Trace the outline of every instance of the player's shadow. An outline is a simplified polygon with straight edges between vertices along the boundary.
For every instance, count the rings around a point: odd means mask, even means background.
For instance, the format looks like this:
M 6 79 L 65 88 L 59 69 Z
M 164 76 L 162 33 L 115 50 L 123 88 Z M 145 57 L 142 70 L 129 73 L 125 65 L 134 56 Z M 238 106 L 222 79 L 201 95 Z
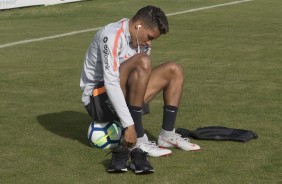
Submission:
M 37 116 L 38 121 L 43 127 L 57 135 L 74 140 L 78 141 L 85 145 L 90 146 L 87 140 L 87 133 L 89 125 L 90 125 L 91 119 L 86 113 L 84 113 L 73 111 L 61 111 L 63 112 L 58 112 L 45 114 Z

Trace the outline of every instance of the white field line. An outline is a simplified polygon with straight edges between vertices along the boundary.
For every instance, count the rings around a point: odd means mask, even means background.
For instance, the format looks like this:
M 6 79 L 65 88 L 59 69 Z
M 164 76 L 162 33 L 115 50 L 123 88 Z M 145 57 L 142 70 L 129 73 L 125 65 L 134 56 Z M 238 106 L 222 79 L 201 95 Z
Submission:
M 167 16 L 171 16 L 187 13 L 194 12 L 203 10 L 215 8 L 219 7 L 232 5 L 251 1 L 253 0 L 240 0 L 242 1 L 238 1 L 227 3 L 215 5 L 205 7 L 193 9 L 183 11 L 167 14 L 165 15 Z
M 32 39 L 25 40 L 14 42 L 4 44 L 0 45 L 0 49 L 17 45 L 24 44 L 28 43 L 41 41 L 58 38 L 63 37 L 70 36 L 87 32 L 96 31 L 102 28 L 103 27 L 96 27 L 96 28 L 74 31 L 67 33 L 56 35 L 44 37 Z M 172 13 L 166 14 L 166 16 L 172 16 L 182 14 L 199 11 L 209 9 L 225 6 L 227 6 L 242 3 L 251 1 L 253 0 L 239 0 L 241 1 L 237 1 L 226 3 L 215 5 L 209 6 L 193 9 L 183 11 Z

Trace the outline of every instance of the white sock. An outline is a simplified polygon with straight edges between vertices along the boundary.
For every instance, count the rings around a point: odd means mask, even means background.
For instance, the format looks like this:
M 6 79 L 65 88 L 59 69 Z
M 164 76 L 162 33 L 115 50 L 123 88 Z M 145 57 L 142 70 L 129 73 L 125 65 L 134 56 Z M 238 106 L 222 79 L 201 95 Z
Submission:
M 141 143 L 148 142 L 149 141 L 147 136 L 145 133 L 143 137 L 137 138 L 137 142 L 136 145 L 138 147 Z
M 170 137 L 175 134 L 175 129 L 174 129 L 171 131 L 167 131 L 163 129 L 161 129 L 160 136 L 165 137 Z

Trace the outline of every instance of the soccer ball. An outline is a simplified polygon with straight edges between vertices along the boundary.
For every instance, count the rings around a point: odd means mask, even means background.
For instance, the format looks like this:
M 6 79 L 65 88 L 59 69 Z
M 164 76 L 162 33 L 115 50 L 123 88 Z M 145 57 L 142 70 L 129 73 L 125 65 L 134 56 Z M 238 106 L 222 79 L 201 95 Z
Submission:
M 122 133 L 122 128 L 119 122 L 115 121 L 111 121 L 107 123 L 104 123 L 96 122 L 95 121 L 91 123 L 88 130 L 88 139 L 91 145 L 102 149 L 107 149 L 111 148 L 116 147 L 121 143 Z

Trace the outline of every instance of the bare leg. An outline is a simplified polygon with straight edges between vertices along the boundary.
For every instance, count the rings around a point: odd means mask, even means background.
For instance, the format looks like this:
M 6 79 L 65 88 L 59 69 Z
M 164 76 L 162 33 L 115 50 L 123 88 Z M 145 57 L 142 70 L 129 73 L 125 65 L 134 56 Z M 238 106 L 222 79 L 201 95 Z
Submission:
M 120 83 L 124 94 L 129 105 L 134 106 L 141 107 L 144 99 L 144 97 L 147 87 L 151 73 L 151 62 L 150 57 L 146 54 L 137 54 L 132 57 L 120 65 Z
M 183 85 L 184 76 L 182 67 L 178 64 L 174 62 L 168 62 L 158 66 L 151 70 L 151 62 L 150 57 L 146 54 L 137 54 L 121 64 L 120 71 L 120 83 L 124 94 L 129 105 L 138 106 L 142 106 L 143 101 L 148 104 L 160 91 L 163 91 L 164 104 L 167 105 L 178 106 L 181 98 Z
M 184 77 L 183 71 L 182 67 L 178 64 L 174 62 L 167 62 L 167 63 L 160 65 L 152 70 L 152 71 L 147 88 L 144 99 L 145 103 L 149 103 L 160 91 L 163 91 L 164 104 L 178 107 L 181 98 L 183 85 Z
M 150 58 L 147 54 L 141 53 L 143 54 L 137 54 L 121 64 L 120 69 L 120 83 L 127 102 L 129 110 L 133 119 L 137 138 L 142 138 L 144 135 L 144 130 L 142 124 L 142 106 L 145 94 L 149 80 L 151 72 L 151 62 Z
M 121 64 L 120 69 L 120 83 L 124 94 L 126 99 L 129 106 L 129 110 L 133 118 L 135 125 L 135 129 L 137 133 L 137 137 L 140 138 L 144 136 L 144 130 L 142 125 L 141 112 L 141 108 L 144 100 L 146 104 L 153 99 L 158 92 L 163 91 L 164 104 L 173 106 L 178 107 L 182 92 L 183 78 L 183 72 L 182 67 L 174 62 L 169 62 L 161 65 L 157 67 L 152 70 L 150 57 L 146 54 L 137 54 Z M 169 126 L 173 128 L 174 124 L 169 122 Z
M 183 71 L 182 67 L 174 62 L 168 62 L 157 67 L 153 69 L 149 82 L 145 96 L 145 103 L 149 103 L 154 97 L 158 92 L 163 91 L 164 106 L 163 113 L 163 118 L 161 134 L 165 135 L 173 132 L 175 125 L 177 114 L 179 104 L 182 93 L 183 83 L 184 78 Z

